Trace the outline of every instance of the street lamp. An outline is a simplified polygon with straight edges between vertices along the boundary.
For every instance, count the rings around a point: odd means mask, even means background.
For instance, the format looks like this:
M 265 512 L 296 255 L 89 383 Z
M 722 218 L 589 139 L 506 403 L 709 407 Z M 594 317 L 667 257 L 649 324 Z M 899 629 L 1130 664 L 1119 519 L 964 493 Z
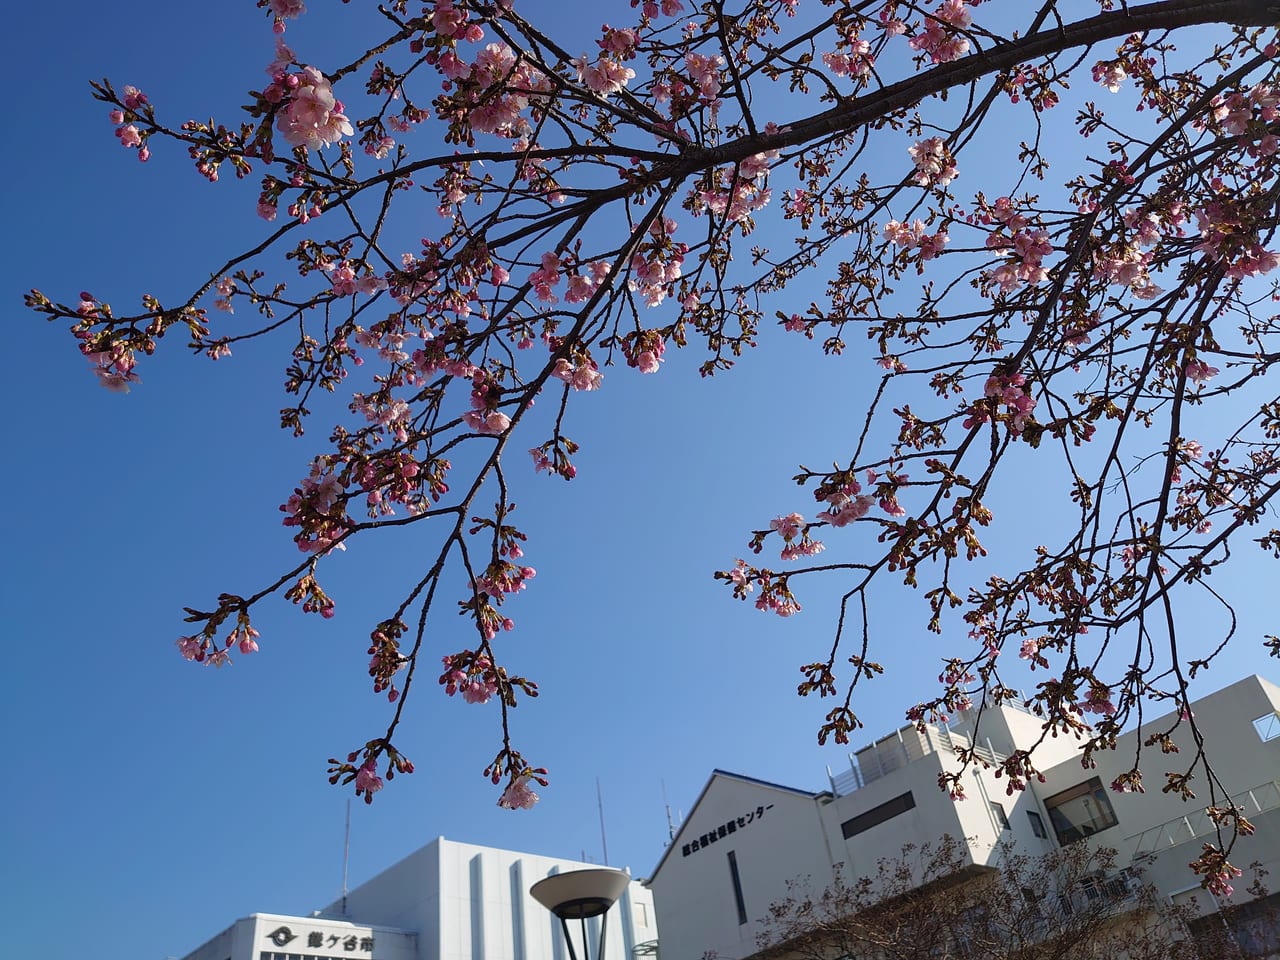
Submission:
M 631 879 L 627 871 L 605 868 L 594 868 L 555 874 L 535 883 L 530 889 L 530 894 L 560 920 L 571 960 L 578 960 L 568 925 L 569 919 L 576 919 L 580 922 L 583 953 L 581 960 L 592 960 L 589 952 L 586 922 L 588 918 L 601 917 L 600 932 L 595 960 L 604 960 L 607 912 L 625 890 Z

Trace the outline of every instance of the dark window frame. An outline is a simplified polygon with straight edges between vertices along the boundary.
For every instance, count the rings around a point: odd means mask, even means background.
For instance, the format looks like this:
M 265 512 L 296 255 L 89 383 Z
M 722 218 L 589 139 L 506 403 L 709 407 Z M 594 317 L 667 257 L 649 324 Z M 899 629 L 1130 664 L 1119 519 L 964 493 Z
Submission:
M 1029 811 L 1027 813 L 1033 834 L 1036 838 L 1048 839 L 1048 832 L 1043 817 L 1036 811 Z
M 736 858 L 736 851 L 731 850 L 726 853 L 732 882 L 739 925 L 747 924 L 748 920 L 738 866 Z
M 911 790 L 906 792 L 841 823 L 842 836 L 847 840 L 916 807 Z

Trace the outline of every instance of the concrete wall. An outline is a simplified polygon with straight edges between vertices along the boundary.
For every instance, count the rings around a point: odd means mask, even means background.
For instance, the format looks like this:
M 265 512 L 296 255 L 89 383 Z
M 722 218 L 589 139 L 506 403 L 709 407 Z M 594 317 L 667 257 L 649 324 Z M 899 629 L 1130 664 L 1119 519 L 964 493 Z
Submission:
M 832 880 L 832 852 L 824 836 L 817 796 L 719 772 L 715 773 L 664 856 L 650 884 L 661 925 L 661 949 L 664 960 L 698 960 L 708 951 L 728 960 L 755 953 L 759 921 L 772 903 L 786 896 L 788 882 L 810 880 L 823 888 Z M 734 854 L 747 922 L 740 923 L 728 853 Z
M 837 850 L 836 860 L 843 863 L 845 880 L 851 881 L 858 877 L 873 874 L 880 859 L 900 855 L 905 844 L 933 839 L 947 833 L 957 837 L 966 835 L 961 826 L 960 809 L 938 787 L 937 778 L 942 769 L 942 754 L 930 754 L 824 806 L 821 813 Z M 843 824 L 909 792 L 915 807 L 847 839 L 843 837 Z M 986 822 L 986 831 L 989 839 L 993 829 Z
M 411 853 L 367 882 L 350 891 L 345 899 L 333 902 L 319 911 L 323 916 L 346 919 L 359 918 L 364 921 L 415 931 L 421 936 L 424 950 L 430 949 L 425 945 L 436 942 L 439 928 L 439 892 L 438 841 Z

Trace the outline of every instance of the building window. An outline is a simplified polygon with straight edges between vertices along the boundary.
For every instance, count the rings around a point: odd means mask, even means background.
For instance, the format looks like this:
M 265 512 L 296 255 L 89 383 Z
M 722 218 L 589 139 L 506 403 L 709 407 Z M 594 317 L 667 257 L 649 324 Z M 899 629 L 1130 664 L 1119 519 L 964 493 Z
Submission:
M 1260 739 L 1264 742 L 1280 737 L 1280 712 L 1272 712 L 1253 721 L 1253 725 Z
M 1108 797 L 1098 777 L 1094 777 L 1086 781 L 1046 799 L 1044 803 L 1059 843 L 1064 845 L 1078 841 L 1117 824 L 1117 819 Z
M 735 851 L 729 851 L 727 855 L 738 917 L 738 925 L 745 925 L 748 921 Z
M 1034 889 L 1026 886 L 1019 888 L 1027 911 L 1030 916 L 1039 918 L 1042 914 L 1041 909 L 1041 903 L 1044 898 L 1036 893 Z
M 1047 832 L 1042 818 L 1038 812 L 1032 811 L 1028 811 L 1028 816 L 1034 836 L 1040 838 L 1047 839 Z
M 1010 831 L 1011 827 L 1005 811 L 1002 805 L 992 800 L 989 805 L 995 822 L 1001 831 Z
M 847 839 L 872 828 L 915 807 L 913 794 L 909 791 L 842 823 L 842 836 Z

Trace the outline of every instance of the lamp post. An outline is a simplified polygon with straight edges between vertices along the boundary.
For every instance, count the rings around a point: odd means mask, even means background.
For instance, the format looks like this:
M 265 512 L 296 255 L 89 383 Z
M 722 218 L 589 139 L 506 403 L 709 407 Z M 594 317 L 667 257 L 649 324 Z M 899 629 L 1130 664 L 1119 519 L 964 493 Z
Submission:
M 589 953 L 586 921 L 590 918 L 601 916 L 599 942 L 594 960 L 604 960 L 607 912 L 626 889 L 631 877 L 626 871 L 606 868 L 593 868 L 552 875 L 534 884 L 529 893 L 560 920 L 571 960 L 593 960 Z M 571 918 L 580 922 L 583 956 L 577 957 L 568 923 Z

